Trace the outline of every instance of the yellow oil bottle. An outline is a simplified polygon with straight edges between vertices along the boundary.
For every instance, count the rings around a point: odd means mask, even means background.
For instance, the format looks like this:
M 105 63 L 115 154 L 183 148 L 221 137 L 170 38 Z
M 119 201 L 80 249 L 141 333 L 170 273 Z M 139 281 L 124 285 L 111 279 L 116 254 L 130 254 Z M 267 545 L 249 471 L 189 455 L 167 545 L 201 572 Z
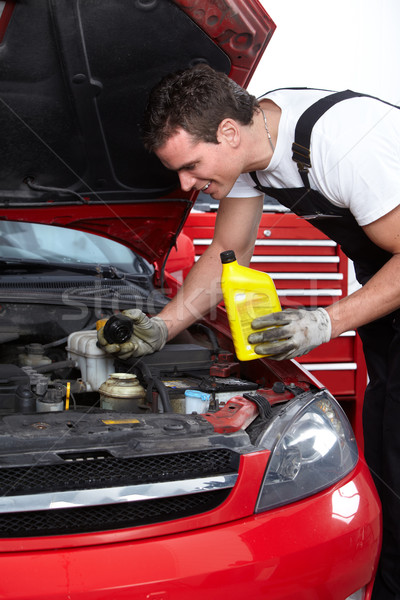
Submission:
M 248 337 L 254 331 L 251 326 L 253 319 L 271 313 L 281 311 L 281 306 L 273 280 L 268 274 L 238 264 L 234 251 L 230 250 L 221 253 L 221 261 L 223 266 L 221 284 L 225 304 L 236 354 L 239 360 L 244 361 L 259 358 L 263 356 L 254 352 L 254 345 L 249 344 Z

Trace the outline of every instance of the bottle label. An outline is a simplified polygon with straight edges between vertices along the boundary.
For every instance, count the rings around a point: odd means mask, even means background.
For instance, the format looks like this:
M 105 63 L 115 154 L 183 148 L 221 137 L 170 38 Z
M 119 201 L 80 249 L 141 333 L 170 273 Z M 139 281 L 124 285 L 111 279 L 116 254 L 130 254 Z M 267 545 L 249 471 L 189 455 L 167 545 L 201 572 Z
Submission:
M 258 292 L 250 293 L 244 293 L 240 292 L 235 294 L 235 301 L 243 339 L 247 340 L 248 335 L 254 332 L 251 326 L 252 321 L 256 318 L 267 314 L 274 311 L 279 310 L 279 307 L 275 307 L 268 294 L 262 294 Z

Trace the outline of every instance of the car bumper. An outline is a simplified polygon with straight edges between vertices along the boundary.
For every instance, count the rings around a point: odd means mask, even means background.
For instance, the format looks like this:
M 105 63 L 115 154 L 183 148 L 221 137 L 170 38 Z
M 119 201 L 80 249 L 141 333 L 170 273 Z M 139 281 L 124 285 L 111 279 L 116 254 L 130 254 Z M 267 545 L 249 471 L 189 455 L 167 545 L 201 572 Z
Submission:
M 146 539 L 127 540 L 111 542 L 113 533 L 97 534 L 98 544 L 65 548 L 65 537 L 58 548 L 56 537 L 52 549 L 1 553 L 0 598 L 16 600 L 126 600 L 216 600 L 228 595 L 231 600 L 252 599 L 295 600 L 344 600 L 357 590 L 372 583 L 378 557 L 381 533 L 380 506 L 365 464 L 360 460 L 355 470 L 343 481 L 324 492 L 297 503 L 221 525 Z M 74 535 L 74 546 L 79 537 Z

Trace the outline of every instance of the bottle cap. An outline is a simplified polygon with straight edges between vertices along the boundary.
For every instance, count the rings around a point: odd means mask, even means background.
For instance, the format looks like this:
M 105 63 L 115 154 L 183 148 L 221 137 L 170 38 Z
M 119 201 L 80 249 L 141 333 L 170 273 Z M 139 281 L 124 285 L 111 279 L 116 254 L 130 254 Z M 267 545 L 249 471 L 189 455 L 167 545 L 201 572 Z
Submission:
M 104 325 L 103 334 L 108 343 L 112 344 L 115 343 L 120 344 L 124 343 L 129 340 L 133 332 L 133 325 L 132 320 L 128 317 L 124 315 L 118 314 L 110 317 Z
M 232 250 L 228 250 L 221 253 L 220 252 L 220 256 L 222 264 L 233 262 L 236 260 L 235 252 Z

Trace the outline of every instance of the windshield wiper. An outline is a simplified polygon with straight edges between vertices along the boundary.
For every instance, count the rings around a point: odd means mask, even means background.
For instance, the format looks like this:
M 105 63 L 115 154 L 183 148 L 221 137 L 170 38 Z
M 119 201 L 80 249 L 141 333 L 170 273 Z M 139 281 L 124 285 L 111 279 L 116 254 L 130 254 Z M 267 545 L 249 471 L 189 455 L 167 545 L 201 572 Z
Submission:
M 125 279 L 127 274 L 114 266 L 108 265 L 85 263 L 79 264 L 80 263 L 53 262 L 43 259 L 30 259 L 8 258 L 2 258 L 0 261 L 0 272 L 8 272 L 13 271 L 19 274 L 23 271 L 29 273 L 36 271 L 42 272 L 46 271 L 63 270 L 76 273 L 94 275 L 102 278 L 117 279 Z

